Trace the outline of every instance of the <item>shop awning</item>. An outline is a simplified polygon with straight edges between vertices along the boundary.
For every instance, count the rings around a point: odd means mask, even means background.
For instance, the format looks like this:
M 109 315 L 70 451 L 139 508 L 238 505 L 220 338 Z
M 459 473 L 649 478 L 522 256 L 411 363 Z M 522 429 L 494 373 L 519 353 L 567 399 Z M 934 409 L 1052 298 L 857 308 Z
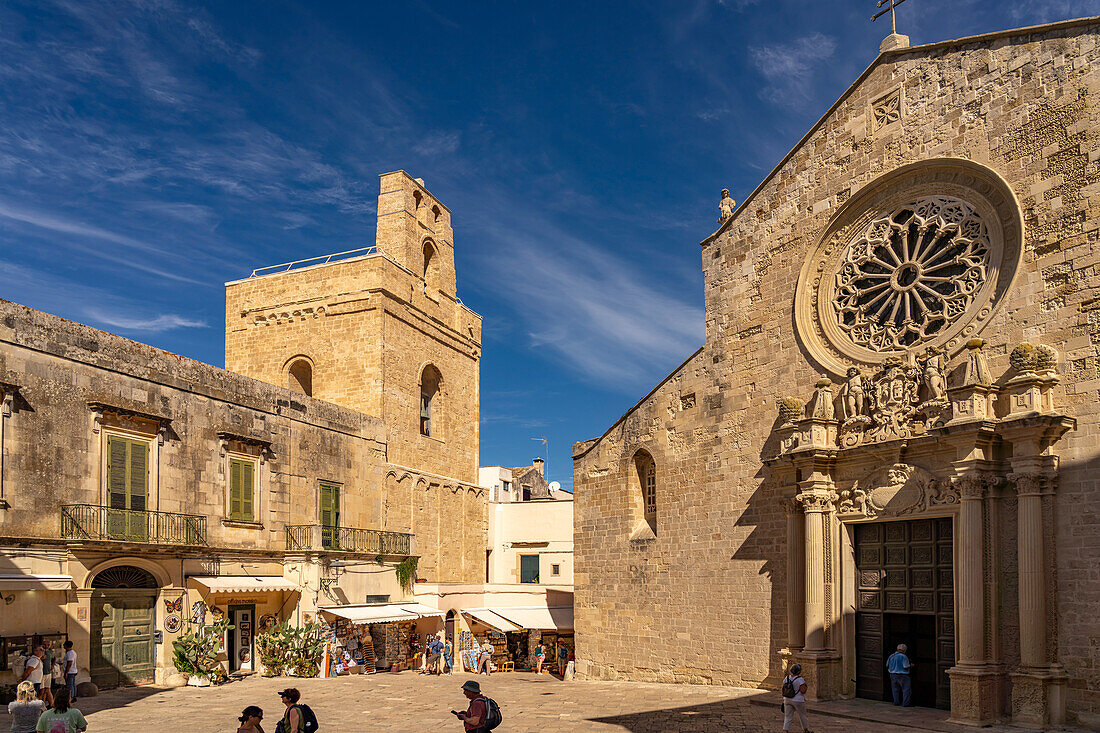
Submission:
M 212 593 L 250 593 L 278 591 L 295 591 L 299 588 L 295 583 L 278 576 L 193 576 L 191 578 L 206 588 Z
M 487 608 L 477 608 L 473 609 L 463 609 L 462 612 L 473 618 L 483 624 L 502 632 L 510 632 L 522 630 L 518 626 L 503 618 L 491 609 Z
M 528 607 L 502 607 L 490 609 L 495 613 L 503 617 L 517 626 L 526 629 L 553 631 L 572 631 L 574 626 L 574 612 L 572 606 L 560 606 L 554 607 L 538 606 Z
M 16 574 L 0 574 L 0 591 L 7 590 L 43 590 L 62 591 L 69 590 L 72 586 L 73 578 L 69 575 Z
M 347 619 L 353 623 L 359 624 L 384 623 L 398 621 L 411 621 L 422 617 L 443 616 L 443 612 L 432 607 L 416 603 L 404 604 L 353 605 L 322 607 L 317 610 L 336 616 Z

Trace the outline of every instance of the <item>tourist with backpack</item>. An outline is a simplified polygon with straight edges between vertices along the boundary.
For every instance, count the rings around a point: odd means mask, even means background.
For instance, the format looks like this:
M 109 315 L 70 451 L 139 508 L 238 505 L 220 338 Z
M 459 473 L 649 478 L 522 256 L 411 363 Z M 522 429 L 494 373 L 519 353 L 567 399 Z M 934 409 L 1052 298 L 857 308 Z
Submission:
M 790 667 L 789 673 L 784 678 L 781 691 L 782 697 L 782 708 L 784 715 L 783 732 L 788 733 L 796 713 L 804 733 L 811 733 L 806 713 L 806 702 L 805 693 L 807 689 L 806 681 L 801 675 L 802 670 L 800 664 L 795 664 Z
M 295 688 L 288 688 L 278 693 L 283 703 L 287 707 L 283 717 L 276 725 L 275 733 L 315 733 L 319 728 L 316 716 L 308 705 L 300 703 L 300 692 Z
M 498 704 L 483 694 L 477 681 L 469 680 L 463 684 L 461 688 L 466 698 L 470 701 L 467 711 L 461 712 L 454 710 L 450 711 L 464 724 L 464 730 L 470 733 L 487 733 L 501 724 L 502 716 Z

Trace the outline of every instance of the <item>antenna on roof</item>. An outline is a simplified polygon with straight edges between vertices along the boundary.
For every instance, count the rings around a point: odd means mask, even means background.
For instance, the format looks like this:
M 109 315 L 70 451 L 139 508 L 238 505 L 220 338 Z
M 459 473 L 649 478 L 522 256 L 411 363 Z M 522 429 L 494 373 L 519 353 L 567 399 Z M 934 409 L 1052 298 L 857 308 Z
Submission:
M 538 442 L 541 442 L 544 446 L 546 453 L 546 457 L 544 465 L 544 478 L 548 477 L 549 474 L 548 469 L 549 462 L 548 459 L 548 438 L 544 437 L 532 437 L 531 439 Z
M 872 15 L 871 20 L 872 22 L 889 12 L 891 20 L 891 33 L 880 45 L 880 52 L 891 50 L 897 48 L 904 48 L 909 46 L 909 37 L 896 32 L 896 21 L 895 8 L 906 0 L 878 0 L 876 7 L 880 8 L 887 7 Z

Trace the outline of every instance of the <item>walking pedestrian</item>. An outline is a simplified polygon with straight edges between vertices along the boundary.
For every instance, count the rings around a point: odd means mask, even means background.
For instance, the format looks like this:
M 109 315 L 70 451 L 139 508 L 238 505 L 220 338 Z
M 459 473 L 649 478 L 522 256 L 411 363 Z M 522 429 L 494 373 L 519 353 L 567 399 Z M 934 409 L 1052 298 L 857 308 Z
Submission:
M 236 733 L 264 733 L 261 723 L 263 716 L 263 710 L 257 706 L 252 705 L 245 708 L 239 718 L 241 724 Z
M 569 651 L 563 639 L 559 638 L 557 642 L 557 666 L 559 675 L 564 680 L 569 653 Z
M 912 694 L 910 672 L 912 664 L 907 656 L 907 645 L 899 644 L 895 653 L 890 656 L 887 661 L 887 670 L 890 677 L 893 702 L 894 706 L 911 706 L 911 698 Z
M 491 675 L 490 668 L 491 660 L 492 656 L 495 651 L 494 647 L 490 643 L 486 642 L 482 645 L 478 660 L 477 673 L 482 674 Z
M 474 680 L 469 680 L 460 687 L 466 697 L 470 701 L 466 712 L 451 711 L 464 725 L 464 730 L 470 733 L 487 733 L 486 725 L 488 716 L 488 707 L 487 700 L 482 694 L 479 683 Z
M 46 638 L 42 645 L 44 650 L 43 663 L 43 673 L 42 698 L 48 707 L 52 707 L 54 699 L 53 692 L 54 683 L 61 681 L 54 679 L 55 652 L 52 640 Z
M 442 673 L 441 665 L 441 659 L 443 648 L 442 642 L 438 636 L 434 636 L 429 644 L 428 673 L 438 675 Z
M 79 733 L 87 729 L 88 724 L 84 717 L 78 709 L 71 707 L 68 690 L 60 689 L 55 697 L 53 707 L 44 711 L 38 721 L 36 728 L 37 733 Z
M 545 656 L 545 649 L 543 643 L 540 641 L 536 646 L 534 653 L 536 668 L 536 674 L 542 675 L 541 674 Z
M 300 703 L 301 693 L 295 688 L 288 688 L 278 693 L 286 708 L 283 717 L 276 728 L 276 733 L 304 733 L 309 730 L 317 730 L 317 721 L 309 707 L 304 704 Z M 311 721 L 311 727 L 307 727 L 307 720 Z
M 28 681 L 32 683 L 34 687 L 36 695 L 39 699 L 43 699 L 42 690 L 42 683 L 44 678 L 43 661 L 45 652 L 42 646 L 36 646 L 31 657 L 27 658 L 22 676 L 20 681 Z
M 70 694 L 70 699 L 73 704 L 77 701 L 76 679 L 78 670 L 77 661 L 77 655 L 73 648 L 73 642 L 70 640 L 66 640 L 63 645 L 64 650 L 63 661 L 63 669 L 65 682 Z
M 448 675 L 453 675 L 453 644 L 451 640 L 447 638 L 444 645 L 443 657 L 445 665 L 446 673 Z
M 35 733 L 37 721 L 46 708 L 45 703 L 37 698 L 33 684 L 28 681 L 22 681 L 17 686 L 16 699 L 8 704 L 8 712 L 11 717 L 11 733 Z
M 812 733 L 807 719 L 805 693 L 807 689 L 806 681 L 801 675 L 802 667 L 798 664 L 793 664 L 784 679 L 782 689 L 782 707 L 784 715 L 783 732 L 788 733 L 793 720 L 796 714 L 804 733 Z

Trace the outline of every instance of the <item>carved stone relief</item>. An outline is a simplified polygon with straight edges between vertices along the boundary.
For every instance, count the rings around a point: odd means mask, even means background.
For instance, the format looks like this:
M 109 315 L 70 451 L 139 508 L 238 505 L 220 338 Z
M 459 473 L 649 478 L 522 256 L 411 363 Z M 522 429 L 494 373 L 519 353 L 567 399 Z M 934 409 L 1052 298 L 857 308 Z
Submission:
M 958 503 L 959 497 L 957 488 L 950 482 L 937 479 L 924 469 L 907 464 L 896 463 L 875 470 L 838 494 L 837 511 L 839 515 L 858 515 L 866 517 L 889 516 L 904 516 Z

